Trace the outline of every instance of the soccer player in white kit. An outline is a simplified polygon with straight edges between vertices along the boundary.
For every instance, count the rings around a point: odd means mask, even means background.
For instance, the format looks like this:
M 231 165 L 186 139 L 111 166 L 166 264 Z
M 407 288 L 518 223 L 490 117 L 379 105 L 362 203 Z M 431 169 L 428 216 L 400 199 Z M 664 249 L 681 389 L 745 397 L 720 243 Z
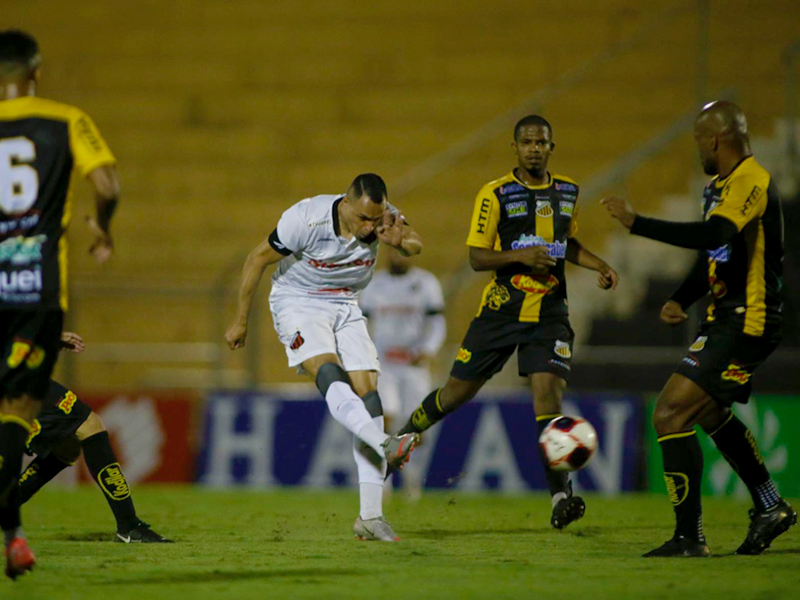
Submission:
M 361 309 L 369 321 L 369 329 L 378 351 L 381 367 L 378 389 L 382 401 L 387 430 L 397 425 L 401 416 L 411 414 L 418 404 L 419 397 L 424 397 L 431 385 L 429 362 L 440 350 L 446 335 L 446 322 L 443 314 L 444 302 L 441 286 L 435 275 L 423 269 L 411 266 L 411 259 L 392 249 L 389 253 L 389 269 L 377 271 L 369 287 L 360 296 Z M 417 453 L 415 461 L 407 465 L 403 472 L 403 486 L 411 499 L 420 499 L 425 460 L 418 454 L 431 447 L 423 446 Z
M 247 257 L 240 285 L 237 316 L 225 335 L 231 349 L 244 347 L 252 298 L 265 269 L 269 264 L 280 263 L 273 275 L 269 302 L 276 331 L 286 349 L 289 365 L 309 375 L 325 398 L 332 416 L 354 434 L 354 453 L 359 475 L 360 513 L 354 524 L 354 533 L 359 539 L 389 541 L 399 539 L 384 518 L 382 508 L 382 490 L 387 467 L 401 468 L 419 441 L 419 435 L 390 436 L 384 433 L 383 416 L 377 381 L 380 368 L 377 351 L 368 334 L 365 320 L 358 305 L 358 296 L 372 278 L 380 241 L 407 255 L 417 255 L 422 249 L 421 240 L 397 210 L 388 203 L 385 182 L 377 175 L 369 173 L 357 176 L 346 194 L 317 196 L 300 201 L 283 213 L 275 230 Z

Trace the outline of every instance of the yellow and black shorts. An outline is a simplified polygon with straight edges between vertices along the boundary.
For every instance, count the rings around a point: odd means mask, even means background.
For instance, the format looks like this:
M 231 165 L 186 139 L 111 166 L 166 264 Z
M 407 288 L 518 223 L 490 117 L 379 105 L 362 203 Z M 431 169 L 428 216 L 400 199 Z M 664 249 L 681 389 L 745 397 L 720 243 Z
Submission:
M 462 343 L 450 373 L 452 377 L 463 380 L 488 379 L 500 371 L 513 353 L 517 349 L 519 376 L 525 376 L 542 372 L 552 373 L 568 381 L 571 365 L 574 334 L 567 319 L 563 318 L 547 320 L 539 323 L 522 323 L 508 319 L 476 317 L 472 322 Z
M 779 344 L 781 338 L 777 335 L 758 337 L 746 335 L 720 323 L 705 323 L 700 329 L 696 338 L 675 372 L 686 377 L 694 382 L 721 405 L 730 406 L 734 403 L 747 403 L 750 397 L 755 369 L 763 363 Z
M 50 384 L 40 412 L 34 423 L 27 445 L 29 453 L 39 456 L 46 456 L 62 441 L 75 433 L 80 426 L 86 421 L 92 411 L 90 407 L 79 399 L 74 393 L 58 383 L 50 379 Z
M 51 375 L 58 355 L 63 323 L 63 312 L 59 310 L 0 310 L 0 370 L 0 396 L 11 398 L 29 395 L 37 399 L 43 399 L 47 391 Z

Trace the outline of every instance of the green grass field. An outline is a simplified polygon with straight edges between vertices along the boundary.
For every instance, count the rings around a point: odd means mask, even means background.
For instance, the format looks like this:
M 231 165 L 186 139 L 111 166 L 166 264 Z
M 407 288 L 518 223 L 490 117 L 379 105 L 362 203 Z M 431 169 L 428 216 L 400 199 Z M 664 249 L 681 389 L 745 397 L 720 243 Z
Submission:
M 188 487 L 135 488 L 137 511 L 159 531 L 179 542 L 171 545 L 127 545 L 112 543 L 113 519 L 98 491 L 87 487 L 76 491 L 44 490 L 25 507 L 26 529 L 39 561 L 38 569 L 15 582 L 0 581 L 0 599 L 141 599 L 280 598 L 286 600 L 302 598 L 493 598 L 796 598 L 800 587 L 800 528 L 790 530 L 759 558 L 730 555 L 746 535 L 746 504 L 728 500 L 706 499 L 706 532 L 714 557 L 696 560 L 642 559 L 638 556 L 671 537 L 671 508 L 665 495 L 630 495 L 615 499 L 587 496 L 587 517 L 561 533 L 549 528 L 549 499 L 542 495 L 511 497 L 432 492 L 416 505 L 396 496 L 387 501 L 386 514 L 403 540 L 397 544 L 356 542 L 350 533 L 358 499 L 353 491 L 217 492 Z

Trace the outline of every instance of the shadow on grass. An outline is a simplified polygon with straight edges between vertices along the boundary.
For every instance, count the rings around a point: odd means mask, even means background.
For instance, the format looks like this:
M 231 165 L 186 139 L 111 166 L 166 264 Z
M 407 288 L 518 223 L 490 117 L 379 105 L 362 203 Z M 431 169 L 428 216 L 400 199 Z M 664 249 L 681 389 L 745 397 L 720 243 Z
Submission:
M 429 539 L 443 539 L 451 537 L 475 536 L 484 535 L 571 535 L 577 537 L 594 537 L 602 534 L 604 530 L 599 527 L 583 527 L 579 529 L 572 529 L 556 530 L 551 527 L 541 527 L 537 528 L 483 529 L 458 530 L 454 529 L 425 529 L 412 531 L 408 531 L 407 534 Z
M 216 570 L 205 572 L 190 571 L 166 573 L 162 575 L 110 579 L 102 581 L 102 585 L 158 584 L 214 583 L 235 581 L 264 580 L 283 578 L 310 578 L 312 583 L 325 578 L 359 575 L 366 575 L 371 573 L 359 570 L 325 569 L 313 568 L 315 569 L 299 569 L 236 571 L 226 571 Z
M 58 541 L 77 542 L 115 542 L 115 537 L 113 533 L 105 532 L 94 532 L 90 533 L 70 534 L 48 536 L 49 539 Z

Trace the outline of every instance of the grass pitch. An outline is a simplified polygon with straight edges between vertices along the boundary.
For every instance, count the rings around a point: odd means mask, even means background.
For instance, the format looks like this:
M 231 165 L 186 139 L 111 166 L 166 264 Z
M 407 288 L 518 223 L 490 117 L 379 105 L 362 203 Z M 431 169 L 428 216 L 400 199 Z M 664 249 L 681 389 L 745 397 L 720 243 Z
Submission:
M 549 498 L 543 495 L 508 497 L 441 492 L 428 494 L 419 504 L 409 503 L 398 495 L 386 500 L 386 515 L 403 540 L 396 544 L 355 542 L 351 531 L 358 499 L 355 491 L 210 491 L 188 487 L 139 487 L 133 491 L 138 512 L 157 531 L 178 541 L 170 545 L 126 545 L 113 543 L 113 518 L 98 490 L 86 487 L 73 491 L 46 489 L 30 501 L 24 512 L 25 526 L 39 562 L 35 571 L 14 582 L 0 581 L 0 598 L 12 600 L 234 599 L 370 598 L 457 599 L 544 598 L 771 598 L 796 598 L 800 587 L 800 528 L 793 528 L 760 557 L 731 556 L 747 531 L 746 503 L 729 500 L 705 499 L 706 531 L 714 557 L 707 559 L 640 559 L 640 555 L 671 537 L 672 511 L 666 496 L 641 494 L 612 499 L 588 495 L 586 518 L 560 532 L 549 528 Z

